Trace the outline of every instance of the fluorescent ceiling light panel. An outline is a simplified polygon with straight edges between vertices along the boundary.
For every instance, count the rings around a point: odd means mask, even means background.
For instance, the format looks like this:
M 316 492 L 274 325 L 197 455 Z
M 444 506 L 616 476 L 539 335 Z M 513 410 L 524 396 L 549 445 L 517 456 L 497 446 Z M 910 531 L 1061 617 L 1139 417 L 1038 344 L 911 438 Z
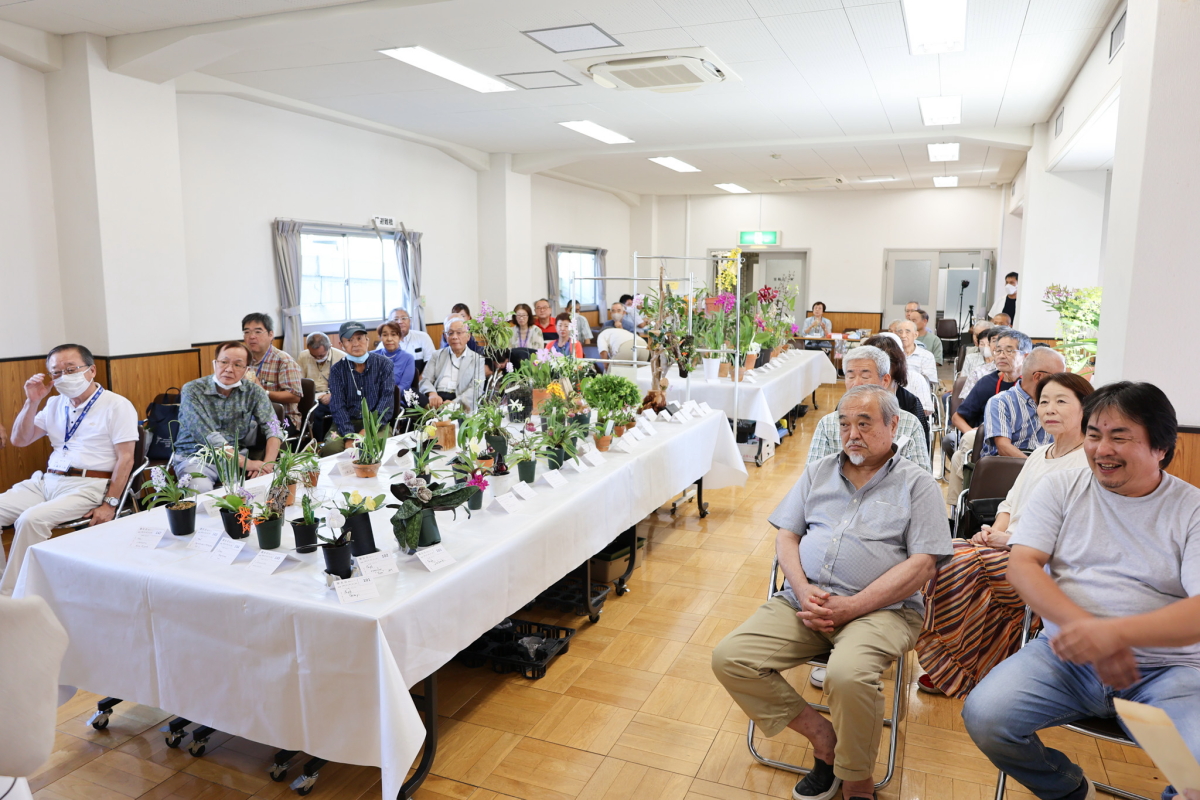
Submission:
M 929 157 L 931 162 L 937 162 L 958 161 L 960 147 L 959 143 L 931 143 L 927 145 Z
M 503 74 L 498 76 L 522 89 L 536 89 L 569 87 L 582 85 L 579 82 L 556 71 L 534 71 L 536 72 L 515 73 Z
M 419 46 L 382 50 L 378 52 L 476 91 L 486 93 L 508 91 L 514 91 L 515 87 L 493 77 L 483 74 Z
M 934 187 L 943 188 L 953 188 L 958 186 L 958 176 L 937 176 L 933 178 Z
M 564 27 L 527 31 L 523 31 L 524 34 L 555 53 L 563 53 L 623 46 L 616 40 L 594 24 L 584 24 Z
M 922 55 L 962 51 L 965 43 L 967 0 L 901 0 L 910 53 L 914 55 Z
M 750 190 L 733 183 L 722 183 L 720 184 L 715 184 L 714 186 L 730 193 L 750 193 Z
M 632 139 L 587 120 L 561 122 L 557 123 L 567 128 L 605 143 L 610 144 L 633 143 Z
M 866 183 L 875 183 L 890 182 L 896 180 L 894 176 L 888 175 L 884 176 L 859 176 L 858 181 Z
M 961 96 L 935 96 L 919 98 L 919 104 L 924 125 L 930 126 L 937 125 L 961 124 Z
M 701 170 L 687 163 L 673 157 L 653 157 L 648 160 L 668 168 L 677 172 L 700 172 Z

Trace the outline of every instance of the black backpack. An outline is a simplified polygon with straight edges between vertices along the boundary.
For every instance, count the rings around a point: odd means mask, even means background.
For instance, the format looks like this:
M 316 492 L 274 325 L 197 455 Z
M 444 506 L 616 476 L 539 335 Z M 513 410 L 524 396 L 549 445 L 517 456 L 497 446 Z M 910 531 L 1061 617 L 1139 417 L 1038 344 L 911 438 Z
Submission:
M 173 439 L 178 429 L 178 419 L 181 394 L 178 387 L 170 387 L 167 391 L 159 395 L 147 406 L 146 413 L 145 428 L 150 434 L 146 455 L 151 461 L 164 461 L 170 459 L 173 451 Z

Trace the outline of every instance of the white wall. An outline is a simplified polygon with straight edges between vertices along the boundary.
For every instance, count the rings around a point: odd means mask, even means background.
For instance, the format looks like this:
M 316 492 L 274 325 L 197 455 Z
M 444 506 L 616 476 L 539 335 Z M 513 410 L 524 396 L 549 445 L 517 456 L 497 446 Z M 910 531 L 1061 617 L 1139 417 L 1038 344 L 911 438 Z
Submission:
M 1121 49 L 1109 60 L 1109 35 L 1115 23 L 1126 10 L 1123 2 L 1113 14 L 1099 39 L 1059 104 L 1050 115 L 1049 121 L 1051 136 L 1048 151 L 1048 160 L 1052 162 L 1107 96 L 1120 84 L 1125 49 Z M 1065 110 L 1063 117 L 1063 131 L 1057 136 L 1053 135 L 1054 125 L 1060 110 Z
M 44 79 L 42 73 L 0 57 L 0 176 L 4 176 L 0 197 L 0 279 L 4 299 L 0 307 L 0 358 L 44 353 L 64 340 L 62 311 Z
M 824 191 L 751 195 L 660 197 L 656 207 L 658 249 L 665 255 L 704 256 L 709 248 L 727 249 L 736 245 L 740 230 L 780 230 L 784 249 L 809 249 L 807 297 L 821 299 L 834 311 L 877 311 L 881 309 L 884 254 L 887 249 L 949 250 L 995 248 L 999 245 L 1001 190 L 964 188 L 902 191 Z M 698 278 L 703 276 L 705 264 L 695 268 Z
M 478 306 L 476 172 L 432 148 L 232 98 L 217 96 L 179 95 L 178 113 L 193 343 L 239 336 L 241 316 L 252 310 L 268 311 L 279 320 L 279 298 L 274 269 L 271 223 L 276 217 L 362 225 L 375 215 L 393 216 L 412 230 L 422 231 L 423 279 L 427 321 L 439 321 L 456 301 Z
M 547 244 L 564 244 L 607 249 L 606 263 L 608 275 L 631 275 L 630 248 L 631 214 L 630 207 L 610 193 L 576 185 L 536 174 L 532 178 L 531 207 L 532 246 L 526 296 L 531 306 L 533 300 L 547 295 L 545 248 Z M 620 294 L 628 291 L 627 285 L 613 283 L 605 288 L 608 302 L 614 302 Z

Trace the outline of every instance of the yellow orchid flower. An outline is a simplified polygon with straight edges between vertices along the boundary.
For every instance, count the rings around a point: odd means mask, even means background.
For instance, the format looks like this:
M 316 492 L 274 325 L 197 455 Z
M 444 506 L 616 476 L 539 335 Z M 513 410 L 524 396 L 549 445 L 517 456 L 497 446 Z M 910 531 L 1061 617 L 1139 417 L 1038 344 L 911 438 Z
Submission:
M 351 504 L 358 504 L 362 502 L 363 498 L 358 490 L 352 492 L 350 499 Z
M 374 511 L 376 507 L 375 497 L 367 497 L 364 503 L 364 506 L 367 511 Z
M 436 427 L 432 425 L 429 425 L 424 428 L 424 435 L 428 438 L 432 438 L 436 435 L 437 431 Z

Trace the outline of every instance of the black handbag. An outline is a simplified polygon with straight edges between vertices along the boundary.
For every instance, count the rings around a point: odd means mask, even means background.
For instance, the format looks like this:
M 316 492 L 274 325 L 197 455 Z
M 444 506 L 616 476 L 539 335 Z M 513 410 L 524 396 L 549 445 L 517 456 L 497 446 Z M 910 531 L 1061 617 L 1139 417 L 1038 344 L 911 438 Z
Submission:
M 157 396 L 146 408 L 145 428 L 150 434 L 146 455 L 150 460 L 163 461 L 170 459 L 173 451 L 173 439 L 178 430 L 178 420 L 181 394 L 178 387 L 171 387 L 165 392 Z
M 964 514 L 960 528 L 956 533 L 957 538 L 969 539 L 981 530 L 982 526 L 994 524 L 998 511 L 999 504 L 1004 501 L 1004 498 L 979 498 L 966 501 Z

